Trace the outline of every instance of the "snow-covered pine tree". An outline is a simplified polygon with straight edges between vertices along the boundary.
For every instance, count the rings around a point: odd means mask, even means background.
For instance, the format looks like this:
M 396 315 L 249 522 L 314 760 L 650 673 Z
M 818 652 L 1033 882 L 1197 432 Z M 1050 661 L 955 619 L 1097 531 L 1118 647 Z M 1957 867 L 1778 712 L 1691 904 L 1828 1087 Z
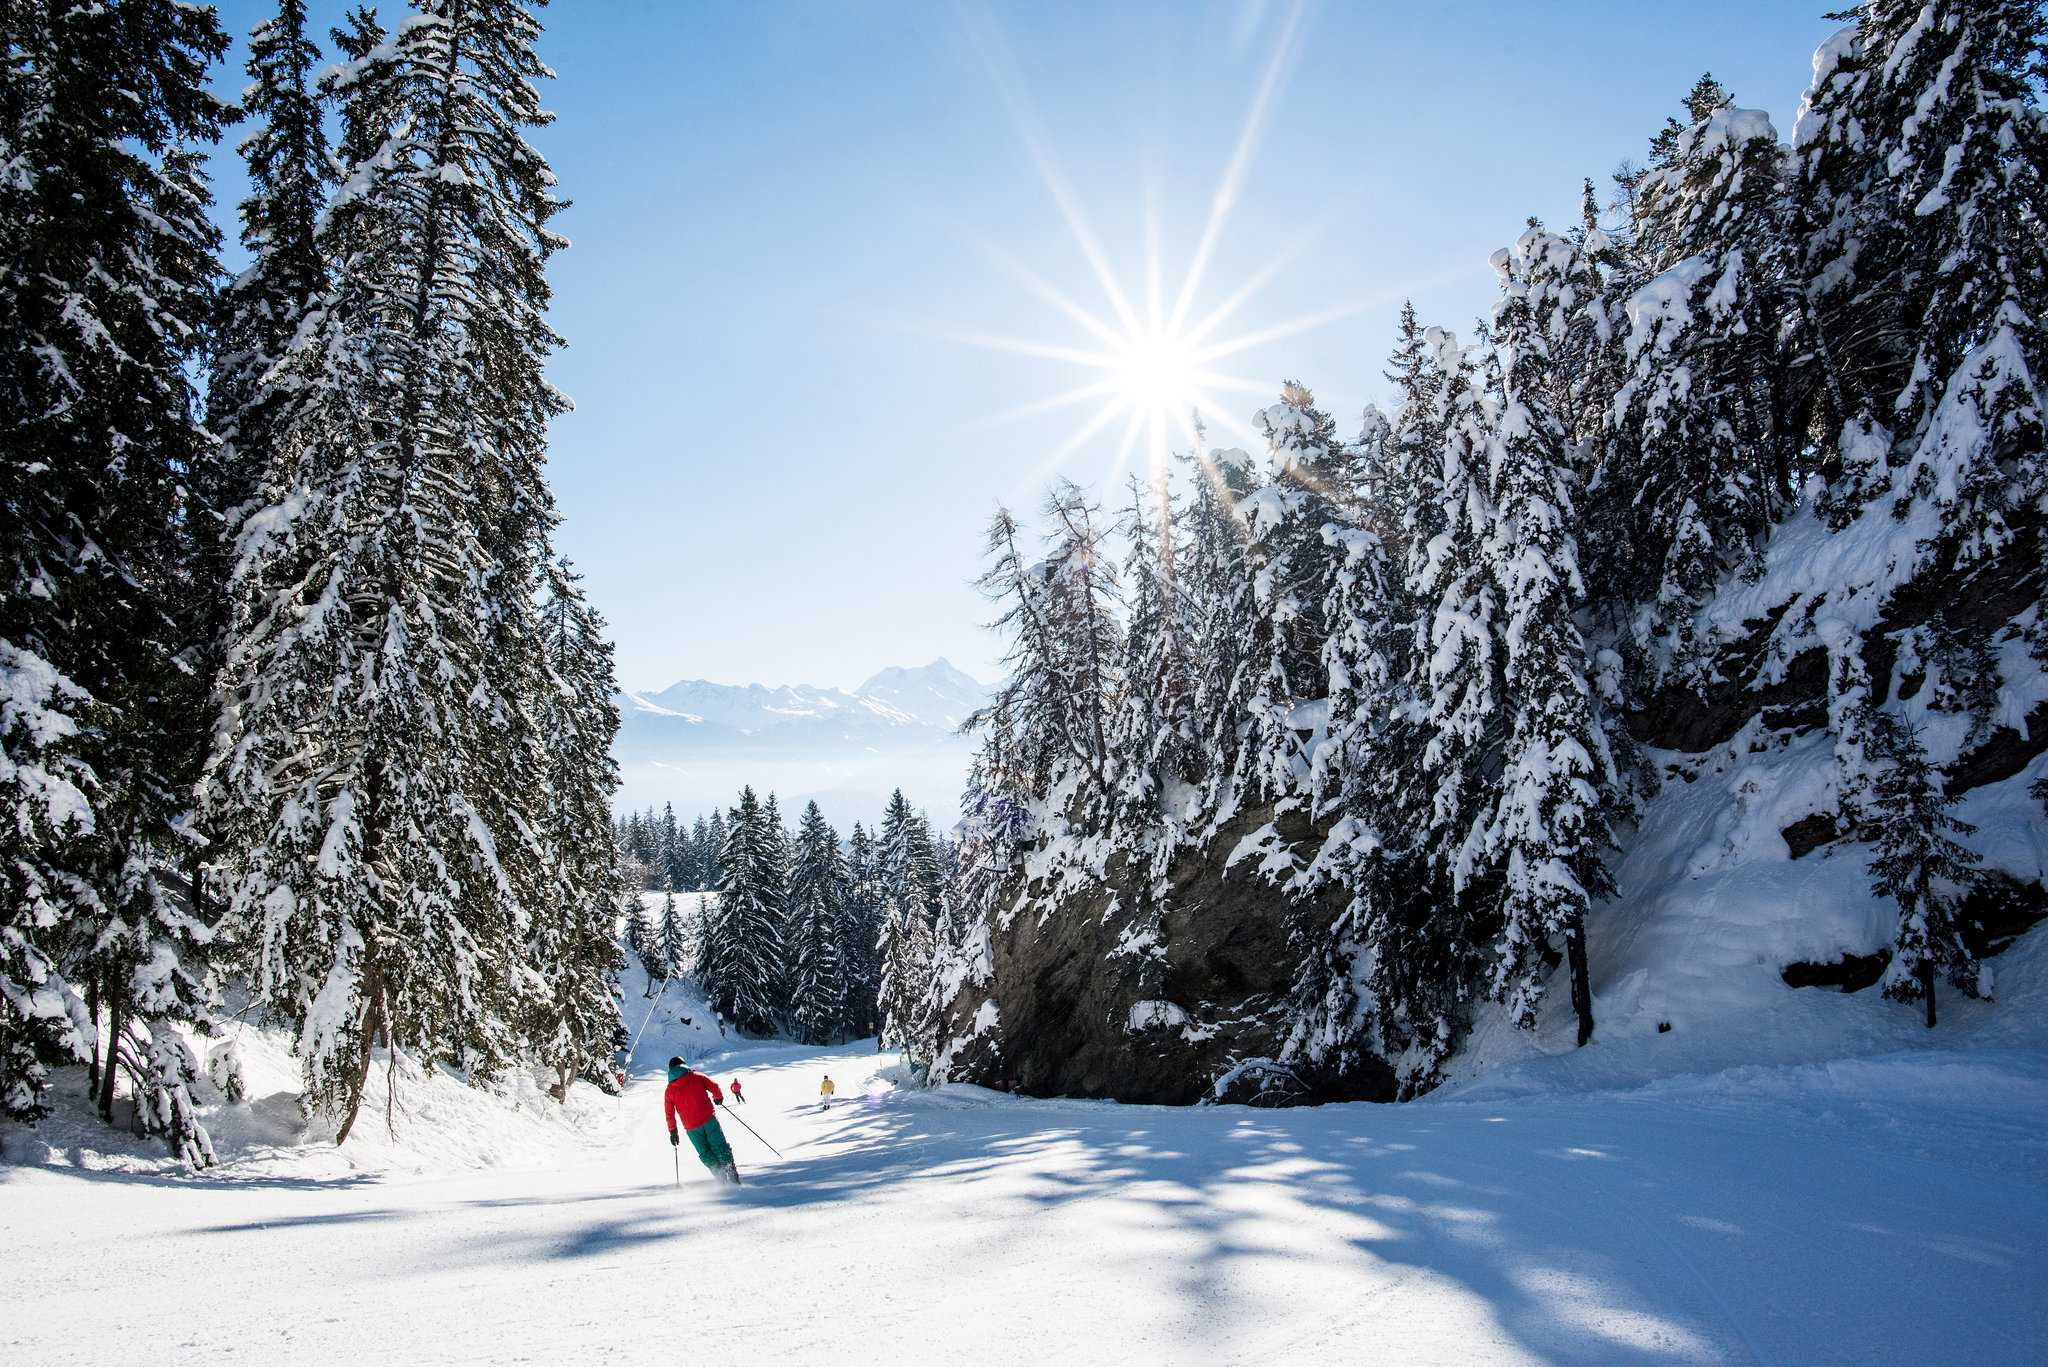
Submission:
M 1109 748 L 1115 767 L 1116 796 L 1111 819 L 1126 835 L 1126 843 L 1145 840 L 1148 831 L 1181 814 L 1167 809 L 1169 795 L 1186 791 L 1194 776 L 1193 668 L 1172 558 L 1175 512 L 1169 492 L 1132 476 L 1121 528 L 1128 547 L 1122 574 L 1126 611 L 1116 708 L 1108 724 Z M 1009 717 L 991 715 L 964 806 L 971 831 L 963 854 L 978 870 L 967 883 L 980 890 L 986 869 L 1009 864 L 1008 836 L 1019 836 L 1005 812 L 1017 810 L 1019 794 L 1007 760 L 1011 744 Z M 983 894 L 976 890 L 969 900 L 979 905 Z
M 1877 814 L 1869 839 L 1876 849 L 1868 865 L 1874 893 L 1894 900 L 1899 912 L 1893 953 L 1881 983 L 1884 997 L 1901 1002 L 1924 1000 L 1926 1027 L 1936 1026 L 1936 977 L 1941 974 L 1968 996 L 1986 995 L 1988 969 L 1979 963 L 1962 933 L 1961 902 L 1978 881 L 1979 857 L 1952 837 L 1971 833 L 1976 828 L 1956 817 L 1939 772 L 1929 763 L 1916 726 L 1894 714 L 1872 708 L 1870 729 L 1872 758 L 1883 766 L 1875 779 L 1873 807 Z
M 647 996 L 654 995 L 653 983 L 664 976 L 658 929 L 647 912 L 644 899 L 637 890 L 628 894 L 625 906 L 625 936 L 626 946 L 641 965 L 650 983 Z
M 715 889 L 722 885 L 724 875 L 723 868 L 723 854 L 727 837 L 726 822 L 724 812 L 715 807 L 708 817 L 707 828 L 708 839 L 702 869 L 706 889 Z
M 764 877 L 774 892 L 775 902 L 782 914 L 776 935 L 785 952 L 777 965 L 777 973 L 770 990 L 780 1012 L 781 1028 L 787 1029 L 791 997 L 791 962 L 788 957 L 788 948 L 793 930 L 792 914 L 793 908 L 789 894 L 794 855 L 794 837 L 781 818 L 777 796 L 771 791 L 763 802 Z
M 1822 47 L 1795 135 L 1808 291 L 1836 418 L 1842 425 L 1841 474 L 1829 496 L 1839 526 L 1870 500 L 1888 495 L 1898 517 L 1915 501 L 1932 507 L 1920 553 L 1971 564 L 2008 543 L 2011 510 L 2041 496 L 2042 462 L 2023 458 L 2042 446 L 2042 322 L 2048 306 L 2048 256 L 2035 207 L 2048 192 L 2048 135 L 2037 102 L 2048 18 L 2032 0 L 1872 0 L 1853 11 L 1858 22 Z
M 510 1023 L 527 1005 L 519 942 L 546 887 L 533 816 L 543 767 L 533 707 L 546 684 L 536 644 L 535 593 L 554 514 L 541 469 L 548 421 L 566 405 L 541 374 L 557 338 L 545 321 L 547 259 L 563 242 L 546 224 L 559 209 L 551 174 L 522 131 L 546 121 L 534 82 L 548 74 L 532 51 L 539 24 L 520 0 L 417 0 L 418 15 L 325 84 L 343 104 L 344 179 L 320 234 L 331 281 L 274 382 L 298 387 L 261 494 L 241 533 L 219 726 L 205 791 L 234 873 L 233 911 L 258 949 L 249 977 L 266 1008 L 297 1028 L 308 1102 L 340 1113 L 339 1141 L 353 1124 L 374 1045 L 382 1039 L 485 1078 L 519 1047 Z
M 770 833 L 768 815 L 751 787 L 745 787 L 726 821 L 726 843 L 721 860 L 723 875 L 716 912 L 700 950 L 700 979 L 716 1011 L 746 1033 L 772 1035 L 782 1021 L 786 877 L 776 862 L 780 839 Z
M 206 89 L 207 69 L 228 47 L 214 11 L 165 0 L 56 0 L 0 10 L 0 159 L 9 169 L 0 190 L 0 401 L 10 424 L 0 468 L 0 846 L 0 1114 L 32 1117 L 41 1111 L 47 1064 L 67 1056 L 95 1063 L 101 1113 L 110 1115 L 118 1076 L 135 1094 L 138 1124 L 195 1165 L 212 1157 L 186 1089 L 199 1070 L 170 1023 L 199 1018 L 205 1002 L 211 909 L 194 905 L 185 797 L 204 726 L 195 652 L 206 588 L 196 580 L 195 536 L 214 457 L 190 383 L 219 267 L 198 148 L 217 139 L 226 110 Z
M 715 863 L 711 848 L 712 839 L 708 819 L 701 813 L 692 824 L 690 835 L 689 884 L 691 890 L 702 891 L 711 888 L 717 880 L 712 876 Z
M 1322 650 L 1331 628 L 1325 617 L 1325 595 L 1336 578 L 1342 532 L 1356 525 L 1360 517 L 1356 455 L 1336 437 L 1334 422 L 1317 407 L 1307 387 L 1289 381 L 1279 403 L 1260 411 L 1254 422 L 1269 443 L 1270 479 L 1238 504 L 1249 538 L 1248 557 L 1252 578 L 1252 688 L 1246 704 L 1249 731 L 1246 770 L 1257 793 L 1282 807 L 1309 800 L 1309 759 L 1305 727 L 1296 713 L 1296 705 L 1324 697 L 1327 680 Z
M 903 1048 L 915 1063 L 928 1062 L 916 1054 L 935 955 L 934 929 L 940 896 L 940 878 L 928 825 L 898 788 L 892 795 L 880 829 L 877 855 L 881 887 L 881 935 L 877 951 L 881 975 L 878 996 L 881 1048 Z
M 1698 638 L 1694 616 L 1726 572 L 1752 563 L 1768 530 L 1790 504 L 1793 463 L 1805 434 L 1787 424 L 1789 369 L 1781 359 L 1784 341 L 1798 323 L 1787 290 L 1790 268 L 1781 150 L 1767 114 L 1737 108 L 1708 77 L 1688 101 L 1696 120 L 1674 136 L 1641 187 L 1635 228 L 1648 247 L 1644 264 L 1657 273 L 1627 299 L 1627 379 L 1614 399 L 1614 423 L 1629 435 L 1600 475 L 1609 495 L 1600 507 L 1622 524 L 1612 535 L 1632 550 L 1620 564 L 1658 563 L 1661 576 L 1647 588 L 1631 586 L 1633 646 L 1646 659 L 1652 685 L 1672 677 L 1699 690 L 1705 687 L 1713 642 Z
M 240 107 L 253 126 L 240 145 L 251 193 L 240 203 L 241 239 L 252 264 L 222 292 L 207 394 L 208 424 L 222 444 L 216 464 L 221 486 L 211 498 L 223 520 L 211 538 L 223 563 L 213 582 L 225 581 L 240 513 L 259 488 L 273 456 L 279 412 L 295 391 L 266 379 L 284 358 L 305 317 L 327 286 L 327 265 L 316 236 L 333 177 L 328 140 L 314 74 L 322 55 L 306 34 L 305 0 L 278 0 L 277 13 L 252 27 L 247 72 L 251 80 Z
M 1417 680 L 1424 735 L 1420 767 L 1428 803 L 1422 840 L 1428 868 L 1450 881 L 1453 899 L 1463 901 L 1493 814 L 1493 792 L 1487 772 L 1503 731 L 1498 587 L 1484 553 L 1497 519 L 1487 480 L 1487 460 L 1495 416 L 1481 361 L 1459 347 L 1453 335 L 1432 327 L 1426 334 L 1444 379 L 1437 429 L 1441 432 L 1438 529 L 1412 561 L 1409 588 L 1425 615 L 1418 653 L 1424 665 Z M 1446 906 L 1446 934 L 1452 919 Z
M 1378 467 L 1371 472 L 1364 522 L 1381 539 L 1391 568 L 1399 578 L 1389 591 L 1402 592 L 1417 558 L 1435 535 L 1441 512 L 1442 395 L 1445 379 L 1437 363 L 1437 353 L 1416 317 L 1412 302 L 1405 302 L 1399 320 L 1397 341 L 1384 377 L 1394 388 L 1398 401 L 1379 449 Z
M 857 1038 L 874 1034 L 879 1030 L 878 997 L 881 975 L 879 949 L 882 934 L 881 911 L 881 877 L 878 846 L 863 824 L 856 822 L 849 837 L 847 852 L 847 887 L 840 920 L 842 934 L 840 956 L 847 982 L 844 1005 L 846 1033 Z
M 658 952 L 662 978 L 679 977 L 685 971 L 691 959 L 681 911 L 673 887 L 665 887 L 658 931 Z
M 790 1018 L 794 1035 L 805 1044 L 832 1043 L 844 1028 L 847 975 L 841 952 L 848 871 L 837 833 L 827 824 L 816 802 L 808 803 L 801 817 L 790 880 Z
M 1357 989 L 1359 962 L 1373 963 L 1382 925 L 1379 904 L 1387 897 L 1385 841 L 1379 829 L 1391 812 L 1385 786 L 1395 767 L 1395 653 L 1401 628 L 1383 545 L 1374 531 L 1332 523 L 1323 530 L 1335 558 L 1320 594 L 1323 615 L 1331 630 L 1320 651 L 1329 711 L 1323 737 L 1311 756 L 1304 788 L 1315 815 L 1330 822 L 1328 833 L 1309 873 L 1313 884 L 1332 883 L 1351 893 L 1346 909 L 1333 924 L 1319 898 L 1302 898 L 1290 913 L 1290 940 L 1296 963 L 1291 992 L 1292 1027 L 1282 1061 L 1302 1059 L 1315 1066 L 1346 1072 L 1372 1044 L 1365 1001 Z
M 1603 859 L 1610 842 L 1605 809 L 1615 778 L 1587 676 L 1587 648 L 1572 617 L 1585 595 L 1579 567 L 1568 445 L 1562 425 L 1548 406 L 1550 322 L 1562 308 L 1559 260 L 1576 252 L 1566 240 L 1533 227 L 1492 258 L 1504 284 L 1493 327 L 1503 358 L 1503 404 L 1488 442 L 1488 471 L 1496 516 L 1484 548 L 1501 599 L 1506 731 L 1496 809 L 1486 842 L 1486 861 L 1501 877 L 1501 907 L 1490 988 L 1520 1026 L 1533 1027 L 1549 969 L 1547 956 L 1562 945 L 1581 1046 L 1591 1039 L 1594 1026 L 1586 947 L 1586 919 L 1591 900 L 1612 890 Z
M 672 803 L 664 802 L 662 809 L 658 834 L 658 859 L 661 870 L 672 889 L 682 889 L 688 887 L 688 871 L 685 865 L 684 833 L 675 816 Z
M 565 558 L 547 564 L 547 595 L 539 614 L 543 662 L 552 686 L 537 700 L 536 719 L 547 770 L 537 811 L 537 832 L 551 883 L 548 901 L 532 910 L 527 955 L 537 977 L 536 1016 L 527 1033 L 557 1077 L 557 1096 L 563 1100 L 576 1077 L 608 1079 L 622 1029 L 615 974 L 622 965 L 613 916 L 621 898 L 633 894 L 610 820 L 609 801 L 619 782 L 611 745 L 619 724 L 612 644 L 605 638 L 603 619 L 587 604 L 579 578 Z
M 988 628 L 1008 638 L 1007 677 L 989 704 L 970 717 L 966 730 L 980 730 L 999 709 L 1010 720 L 1012 749 L 1005 767 L 1027 779 L 1030 797 L 1042 800 L 1069 775 L 1083 783 L 1089 800 L 1106 800 L 1111 791 L 1107 728 L 1115 708 L 1114 679 L 1118 635 L 1112 607 L 1117 586 L 1094 523 L 1095 510 L 1076 487 L 1063 481 L 1049 493 L 1044 510 L 1051 523 L 1048 558 L 1029 563 L 1019 543 L 1022 533 L 1012 513 L 998 508 L 985 537 L 989 563 L 976 585 L 1000 611 Z
M 1259 488 L 1251 457 L 1241 449 L 1205 449 L 1199 425 L 1191 481 L 1194 491 L 1185 516 L 1184 542 L 1176 551 L 1189 639 L 1198 662 L 1189 712 L 1200 727 L 1195 746 L 1199 765 L 1197 814 L 1210 831 L 1234 815 L 1242 793 L 1249 703 L 1263 662 L 1254 653 L 1256 612 L 1241 503 Z

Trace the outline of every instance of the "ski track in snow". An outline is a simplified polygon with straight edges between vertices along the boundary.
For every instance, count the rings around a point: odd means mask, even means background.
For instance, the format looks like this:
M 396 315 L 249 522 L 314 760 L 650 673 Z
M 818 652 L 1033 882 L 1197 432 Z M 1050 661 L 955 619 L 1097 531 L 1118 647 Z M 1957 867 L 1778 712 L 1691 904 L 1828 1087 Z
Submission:
M 1842 1086 L 1809 1070 L 1672 1079 L 1647 1089 L 1269 1111 L 1022 1100 L 970 1087 L 898 1091 L 874 1052 L 754 1044 L 708 1062 L 719 1080 L 746 1079 L 744 1117 L 785 1153 L 777 1160 L 735 1123 L 726 1130 L 751 1184 L 735 1192 L 715 1186 L 684 1146 L 680 1188 L 660 1119 L 658 1072 L 644 1070 L 617 1102 L 585 1092 L 586 1122 L 554 1159 L 486 1169 L 298 1178 L 233 1163 L 213 1174 L 40 1165 L 0 1167 L 0 1361 L 25 1364 L 790 1361 L 1040 1363 L 2011 1362 L 2048 1360 L 2048 1088 L 2039 1054 L 1973 1052 L 1962 1075 L 1937 1050 L 1868 1061 Z M 839 1103 L 814 1104 L 821 1072 L 840 1082 Z

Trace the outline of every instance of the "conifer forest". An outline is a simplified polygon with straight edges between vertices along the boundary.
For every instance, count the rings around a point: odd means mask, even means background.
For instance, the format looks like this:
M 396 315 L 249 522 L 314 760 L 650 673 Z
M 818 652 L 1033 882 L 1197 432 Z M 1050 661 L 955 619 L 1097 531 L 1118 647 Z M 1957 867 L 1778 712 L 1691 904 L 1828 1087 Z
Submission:
M 533 0 L 4 0 L 0 42 L 0 1358 L 25 1363 L 160 1361 L 653 1361 L 646 1307 L 683 1305 L 714 1359 L 1069 1362 L 2048 1361 L 2048 929 L 2048 7 L 2039 0 L 1870 0 L 1814 15 L 1810 77 L 1790 19 L 1732 0 L 1725 23 L 1589 0 L 1420 14 L 1377 3 L 644 7 Z M 1087 203 L 1128 161 L 1143 279 Z M 1021 458 L 1004 433 L 1074 411 L 1080 430 Z M 1457 261 L 1384 253 L 1380 207 Z M 1174 186 L 1213 153 L 1221 181 L 1185 223 Z M 1073 344 L 1011 340 L 1020 309 L 1044 307 Z M 1630 103 L 1646 71 L 1681 71 L 1655 120 Z M 1261 326 L 1268 286 L 1311 300 L 1301 321 Z M 200 1313 L 229 1284 L 250 1286 L 245 1314 Z M 1577 165 L 1532 204 L 1524 170 Z

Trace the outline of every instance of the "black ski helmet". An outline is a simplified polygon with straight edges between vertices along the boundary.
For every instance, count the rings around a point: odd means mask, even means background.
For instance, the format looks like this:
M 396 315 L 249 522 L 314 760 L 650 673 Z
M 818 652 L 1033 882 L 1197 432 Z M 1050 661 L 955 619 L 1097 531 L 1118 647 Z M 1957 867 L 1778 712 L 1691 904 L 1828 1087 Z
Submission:
M 672 1056 L 668 1062 L 668 1066 L 672 1068 L 679 1068 L 686 1067 L 683 1059 L 679 1056 Z

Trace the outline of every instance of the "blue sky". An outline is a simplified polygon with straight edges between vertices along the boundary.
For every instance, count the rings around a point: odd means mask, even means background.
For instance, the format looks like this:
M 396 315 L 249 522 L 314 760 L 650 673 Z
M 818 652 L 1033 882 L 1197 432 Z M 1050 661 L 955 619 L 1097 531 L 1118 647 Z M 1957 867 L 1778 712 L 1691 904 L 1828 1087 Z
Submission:
M 554 321 L 570 341 L 551 373 L 578 406 L 556 429 L 550 461 L 564 523 L 557 536 L 615 630 L 622 683 L 656 689 L 679 678 L 854 685 L 878 667 L 945 656 L 985 678 L 996 673 L 974 577 L 982 526 L 997 501 L 1033 508 L 1057 452 L 1095 411 L 1088 403 L 999 423 L 990 419 L 1097 378 L 1071 361 L 968 344 L 966 334 L 1093 348 L 1082 326 L 1021 281 L 1014 264 L 1099 316 L 1111 307 L 1048 181 L 1048 166 L 1130 298 L 1144 296 L 1148 202 L 1169 301 L 1205 235 L 1213 200 L 1240 145 L 1249 152 L 1189 313 L 1198 318 L 1278 259 L 1284 263 L 1216 332 L 1277 334 L 1214 365 L 1262 384 L 1301 379 L 1349 432 L 1372 398 L 1404 294 L 1427 320 L 1462 330 L 1491 304 L 1488 256 L 1531 216 L 1573 222 L 1580 179 L 1635 156 L 1703 69 L 1789 130 L 1827 6 L 1771 0 L 1714 3 L 1382 4 L 1189 4 L 687 3 L 683 0 L 571 0 L 544 11 L 556 124 L 536 135 L 574 206 L 557 222 L 575 244 L 556 260 Z M 1093 484 L 1111 471 L 1122 425 L 1113 423 L 1067 455 L 1055 472 Z M 259 0 L 219 6 L 237 34 L 269 8 Z M 1263 399 L 1217 395 L 1241 424 Z M 223 216 L 231 214 L 239 179 L 222 167 Z M 241 88 L 239 44 L 222 88 Z M 1242 135 L 1264 88 L 1258 138 Z M 315 6 L 322 29 L 341 6 Z

